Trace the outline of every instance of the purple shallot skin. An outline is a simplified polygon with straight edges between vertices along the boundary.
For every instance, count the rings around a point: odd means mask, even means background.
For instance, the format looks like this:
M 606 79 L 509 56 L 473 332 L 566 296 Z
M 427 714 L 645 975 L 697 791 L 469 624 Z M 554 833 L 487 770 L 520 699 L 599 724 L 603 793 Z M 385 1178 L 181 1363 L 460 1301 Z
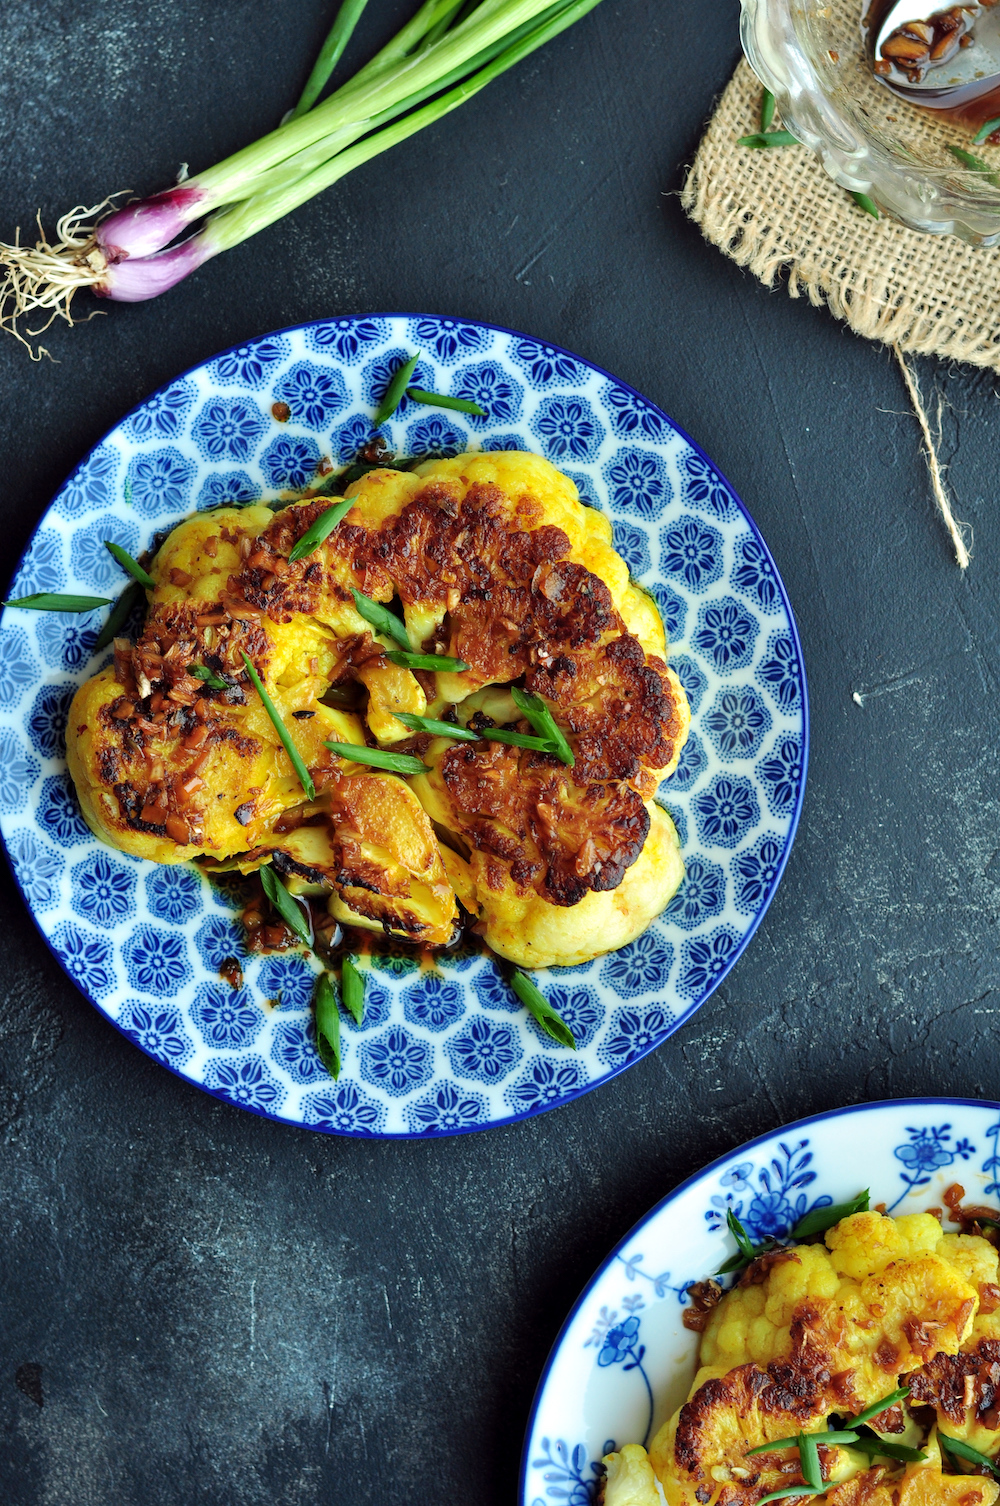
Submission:
M 177 245 L 145 257 L 130 257 L 108 266 L 101 279 L 92 289 L 94 295 L 122 302 L 140 302 L 156 296 L 170 289 L 219 250 L 203 232 Z
M 203 190 L 193 185 L 180 185 L 126 206 L 112 213 L 97 226 L 96 237 L 99 247 L 111 266 L 130 258 L 146 257 L 161 250 L 194 220 L 205 214 L 210 206 Z

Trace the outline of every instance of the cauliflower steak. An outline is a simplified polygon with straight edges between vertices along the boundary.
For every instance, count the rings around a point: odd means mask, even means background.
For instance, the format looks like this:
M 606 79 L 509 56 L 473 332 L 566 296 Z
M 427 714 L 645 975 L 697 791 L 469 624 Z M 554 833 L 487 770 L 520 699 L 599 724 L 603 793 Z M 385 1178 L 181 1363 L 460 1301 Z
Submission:
M 609 520 L 580 504 L 574 484 L 539 456 L 500 452 L 424 463 L 412 471 L 372 470 L 346 490 L 353 506 L 323 542 L 299 560 L 289 556 L 335 500 L 320 496 L 282 507 L 219 508 L 179 523 L 155 554 L 147 620 L 137 641 L 115 640 L 114 662 L 79 689 L 71 708 L 67 738 L 69 764 L 87 821 L 100 838 L 140 858 L 252 870 L 271 862 L 292 887 L 327 896 L 335 918 L 432 946 L 448 945 L 459 919 L 456 893 L 493 949 L 529 967 L 582 961 L 633 939 L 670 900 L 683 874 L 676 833 L 652 795 L 677 763 L 691 720 L 683 690 L 667 663 L 659 614 L 612 547 Z M 551 753 L 487 740 L 459 741 L 410 730 L 396 713 L 454 720 L 471 731 L 533 732 L 509 693 L 513 684 L 542 699 L 574 751 L 571 768 Z M 400 646 L 373 627 L 361 596 L 402 615 L 413 652 L 445 656 L 466 666 L 437 672 L 400 666 L 388 656 Z M 419 756 L 427 771 L 407 781 L 336 755 L 327 742 L 393 749 Z M 283 743 L 245 668 L 244 653 L 257 670 L 314 783 L 316 799 L 307 799 Z
M 795 1438 L 817 1434 L 818 1477 L 827 1506 L 994 1506 L 1000 1489 L 993 1478 L 946 1451 L 950 1436 L 993 1458 L 1000 1444 L 1000 1300 L 997 1250 L 982 1236 L 943 1232 L 940 1221 L 929 1213 L 892 1218 L 873 1211 L 845 1217 L 825 1234 L 825 1243 L 775 1249 L 753 1261 L 708 1315 L 700 1347 L 700 1366 L 685 1405 L 661 1427 L 648 1449 L 610 1456 L 604 1506 L 655 1506 L 662 1492 L 668 1506 L 755 1506 L 774 1492 L 811 1489 Z M 822 1439 L 888 1397 L 891 1403 L 870 1419 L 857 1444 Z M 891 1400 L 897 1388 L 909 1388 L 909 1398 Z

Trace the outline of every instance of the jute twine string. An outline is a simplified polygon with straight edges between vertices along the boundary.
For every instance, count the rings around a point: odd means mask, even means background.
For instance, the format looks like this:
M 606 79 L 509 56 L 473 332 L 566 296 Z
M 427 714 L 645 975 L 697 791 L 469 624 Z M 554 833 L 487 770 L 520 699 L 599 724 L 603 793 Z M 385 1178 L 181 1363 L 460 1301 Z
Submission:
M 971 248 L 952 236 L 921 235 L 884 218 L 876 221 L 828 176 L 818 158 L 805 147 L 759 150 L 736 146 L 739 137 L 757 130 L 762 87 L 747 63 L 741 61 L 714 112 L 682 189 L 681 203 L 711 243 L 772 288 L 784 276 L 789 294 L 830 310 L 860 335 L 889 345 L 895 352 L 923 438 L 935 500 L 960 566 L 966 569 L 970 559 L 965 527 L 954 518 L 932 428 L 914 375 L 903 354 L 938 356 L 1000 371 L 1000 249 Z M 954 127 L 944 130 L 934 121 L 925 129 L 929 138 L 955 139 Z
M 971 530 L 968 525 L 959 522 L 955 519 L 945 485 L 937 451 L 937 446 L 923 402 L 917 380 L 898 345 L 893 345 L 893 350 L 899 364 L 908 395 L 922 432 L 933 494 L 955 552 L 956 561 L 963 570 L 970 564 L 970 548 L 966 545 L 965 536 L 968 532 L 971 542 Z M 939 399 L 938 428 L 938 440 L 940 436 L 940 403 Z

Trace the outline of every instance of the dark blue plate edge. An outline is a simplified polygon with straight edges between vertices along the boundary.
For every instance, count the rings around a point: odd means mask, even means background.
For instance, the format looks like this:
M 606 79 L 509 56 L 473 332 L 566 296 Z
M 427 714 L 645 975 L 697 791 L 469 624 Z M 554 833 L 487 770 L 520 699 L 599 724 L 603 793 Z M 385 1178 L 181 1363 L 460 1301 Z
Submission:
M 726 1152 L 680 1182 L 634 1223 L 613 1248 L 584 1287 L 561 1326 L 548 1354 L 531 1403 L 522 1449 L 517 1506 L 527 1506 L 526 1498 L 530 1445 L 543 1392 L 557 1354 L 571 1325 L 596 1284 L 627 1244 L 667 1205 L 691 1186 L 745 1152 L 751 1151 L 780 1134 L 792 1133 L 824 1121 L 871 1110 L 894 1109 L 910 1106 L 941 1106 L 982 1108 L 1000 1112 L 1000 1101 L 952 1097 L 908 1097 L 899 1099 L 877 1100 L 828 1110 L 793 1121 L 761 1134 Z
M 742 956 L 768 910 L 787 865 L 797 831 L 805 796 L 809 751 L 809 706 L 804 657 L 794 613 L 782 578 L 764 538 L 733 486 L 696 441 L 658 406 L 625 381 L 594 362 L 552 342 L 491 322 L 438 314 L 378 311 L 352 315 L 335 315 L 273 330 L 238 342 L 199 361 L 148 394 L 111 427 L 116 430 L 154 398 L 223 357 L 250 344 L 284 334 L 292 334 L 344 319 L 451 319 L 547 347 L 587 367 L 626 391 L 660 416 L 721 477 L 772 568 L 789 624 L 801 676 L 803 739 L 802 775 L 785 843 L 775 877 L 749 927 L 710 990 L 693 1001 L 650 1046 L 597 1079 L 565 1095 L 556 1102 L 536 1105 L 529 1110 L 487 1123 L 434 1132 L 389 1132 L 376 1134 L 303 1124 L 249 1105 L 237 1104 L 228 1094 L 199 1083 L 141 1046 L 71 978 L 37 919 L 17 875 L 5 838 L 1 838 L 8 867 L 39 935 L 61 969 L 87 1001 L 135 1047 L 190 1086 L 236 1108 L 294 1129 L 365 1139 L 390 1140 L 432 1140 L 502 1128 L 571 1103 L 608 1082 L 658 1048 L 692 1016 L 723 983 Z M 56 496 L 75 479 L 110 433 L 106 430 L 57 489 Z M 32 532 L 9 578 L 16 578 L 53 502 L 53 498 Z

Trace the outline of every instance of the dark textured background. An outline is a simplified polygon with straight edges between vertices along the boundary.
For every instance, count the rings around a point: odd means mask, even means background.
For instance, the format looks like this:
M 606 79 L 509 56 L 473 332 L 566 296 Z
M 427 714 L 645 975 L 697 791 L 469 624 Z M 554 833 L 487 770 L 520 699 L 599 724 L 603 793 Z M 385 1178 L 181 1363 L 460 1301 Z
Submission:
M 677 1180 L 747 1137 L 803 1114 L 869 1098 L 926 1093 L 996 1096 L 1000 847 L 994 798 L 1000 537 L 993 468 L 1000 415 L 993 375 L 921 365 L 945 400 L 944 445 L 961 515 L 975 524 L 975 563 L 963 579 L 934 520 L 918 438 L 892 359 L 804 303 L 762 289 L 703 242 L 676 202 L 682 167 L 738 54 L 736 3 L 682 7 L 676 0 L 607 0 L 583 23 L 455 114 L 149 305 L 122 307 L 47 342 L 59 363 L 32 366 L 13 342 L 0 340 L 0 505 L 6 578 L 56 485 L 102 433 L 154 387 L 231 343 L 298 320 L 364 310 L 424 310 L 493 320 L 561 343 L 634 383 L 696 437 L 741 492 L 775 554 L 797 612 L 809 666 L 813 721 L 810 783 L 797 845 L 765 924 L 726 984 L 678 1036 L 600 1091 L 556 1112 L 502 1130 L 430 1143 L 365 1143 L 294 1131 L 214 1101 L 149 1062 L 82 999 L 44 949 L 4 869 L 0 882 L 4 950 L 0 1031 L 0 1497 L 7 1506 L 269 1506 L 511 1502 L 531 1392 L 563 1315 L 613 1241 Z M 194 172 L 269 129 L 294 98 L 333 10 L 333 0 L 75 0 L 8 0 L 0 32 L 0 235 L 121 187 L 162 188 L 186 159 Z M 396 25 L 409 5 L 377 0 L 359 33 L 355 58 Z M 42 1365 L 43 1408 L 14 1385 L 24 1363 Z

